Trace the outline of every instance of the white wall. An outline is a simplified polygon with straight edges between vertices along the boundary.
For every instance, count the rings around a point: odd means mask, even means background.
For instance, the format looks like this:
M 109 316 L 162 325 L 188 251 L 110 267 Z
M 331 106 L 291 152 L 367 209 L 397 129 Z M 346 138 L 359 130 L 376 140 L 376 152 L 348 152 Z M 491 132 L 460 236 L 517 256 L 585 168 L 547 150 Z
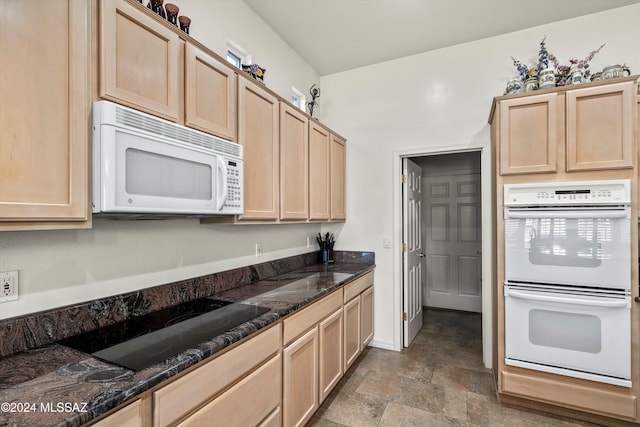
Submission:
M 229 38 L 243 47 L 252 57 L 252 61 L 267 70 L 264 79 L 265 85 L 289 101 L 291 93 L 291 86 L 294 86 L 308 97 L 308 90 L 314 84 L 319 83 L 319 75 L 241 0 L 177 0 L 173 2 L 180 7 L 180 14 L 191 17 L 190 35 L 207 46 L 222 57 L 226 57 L 227 45 Z
M 511 63 L 510 55 L 532 65 L 537 62 L 538 44 L 547 35 L 547 48 L 566 64 L 570 58 L 582 59 L 602 44 L 607 44 L 591 63 L 595 71 L 613 63 L 627 63 L 633 73 L 640 73 L 640 50 L 636 47 L 640 36 L 640 4 L 601 13 L 495 37 L 322 77 L 323 105 L 323 122 L 336 129 L 347 138 L 347 222 L 342 226 L 323 226 L 323 230 L 334 229 L 338 234 L 336 249 L 372 250 L 376 252 L 375 343 L 382 347 L 398 348 L 401 337 L 399 333 L 400 315 L 398 307 L 400 282 L 394 271 L 401 242 L 394 241 L 391 249 L 383 248 L 383 237 L 399 236 L 394 200 L 397 196 L 394 158 L 400 153 L 455 150 L 486 146 L 490 143 L 490 133 L 487 121 L 493 97 L 502 95 L 508 79 L 517 74 Z M 483 218 L 490 218 L 490 212 L 483 212 Z
M 218 225 L 200 225 L 197 219 L 154 221 L 129 221 L 95 220 L 92 230 L 63 231 L 0 232 L 0 271 L 20 270 L 20 297 L 19 301 L 0 304 L 0 319 L 120 293 L 314 250 L 306 247 L 306 236 L 314 236 L 321 229 L 319 224 L 240 226 Z M 176 4 L 181 8 L 181 13 L 192 18 L 191 35 L 220 55 L 226 57 L 227 39 L 231 38 L 250 52 L 255 62 L 266 68 L 265 84 L 287 100 L 292 85 L 304 90 L 319 81 L 319 75 L 240 0 L 177 0 Z M 255 258 L 255 242 L 264 243 L 264 257 Z

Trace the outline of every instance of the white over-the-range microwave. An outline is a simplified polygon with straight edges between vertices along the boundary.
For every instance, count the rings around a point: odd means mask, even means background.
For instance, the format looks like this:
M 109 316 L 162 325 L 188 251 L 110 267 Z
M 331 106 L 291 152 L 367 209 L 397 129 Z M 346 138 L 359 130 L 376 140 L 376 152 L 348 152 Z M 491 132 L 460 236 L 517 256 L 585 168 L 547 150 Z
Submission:
M 98 101 L 93 104 L 92 152 L 92 192 L 93 214 L 137 218 L 153 217 L 230 215 L 243 213 L 243 146 L 107 101 Z

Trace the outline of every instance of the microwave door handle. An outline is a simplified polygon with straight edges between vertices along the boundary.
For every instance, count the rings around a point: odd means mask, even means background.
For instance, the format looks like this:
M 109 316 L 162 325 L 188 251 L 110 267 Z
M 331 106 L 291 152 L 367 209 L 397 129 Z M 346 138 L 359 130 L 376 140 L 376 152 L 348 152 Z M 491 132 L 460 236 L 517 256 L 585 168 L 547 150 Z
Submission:
M 570 297 L 572 298 L 547 295 L 536 294 L 510 289 L 505 289 L 505 295 L 517 298 L 529 300 L 565 304 L 611 308 L 622 308 L 627 307 L 628 303 L 627 299 L 608 301 L 598 301 L 581 299 L 576 297 Z
M 225 164 L 223 160 L 219 157 L 217 157 L 217 172 L 218 190 L 216 195 L 217 199 L 217 210 L 221 211 L 227 199 L 228 195 L 227 173 L 227 169 Z
M 557 218 L 578 219 L 615 219 L 628 218 L 629 214 L 628 209 L 614 210 L 544 210 L 531 209 L 523 210 L 515 210 L 506 208 L 505 211 L 505 219 L 511 218 L 520 219 L 524 219 L 531 218 L 535 219 L 544 218 L 549 218 L 553 219 Z

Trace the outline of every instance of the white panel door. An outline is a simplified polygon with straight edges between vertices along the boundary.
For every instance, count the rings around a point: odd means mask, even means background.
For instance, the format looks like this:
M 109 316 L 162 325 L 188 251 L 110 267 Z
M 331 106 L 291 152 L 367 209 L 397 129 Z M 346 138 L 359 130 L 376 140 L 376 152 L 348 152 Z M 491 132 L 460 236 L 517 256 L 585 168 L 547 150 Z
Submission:
M 408 347 L 422 327 L 423 322 L 422 295 L 423 260 L 425 255 L 423 252 L 421 227 L 422 221 L 421 207 L 422 203 L 421 189 L 422 185 L 422 168 L 408 159 L 403 159 L 403 174 L 404 178 L 403 189 L 403 258 L 404 262 L 403 275 L 403 316 L 404 334 L 403 346 Z
M 480 174 L 474 173 L 442 176 L 428 176 L 424 178 L 424 206 L 426 269 L 423 302 L 425 306 L 476 312 L 481 312 L 481 233 Z

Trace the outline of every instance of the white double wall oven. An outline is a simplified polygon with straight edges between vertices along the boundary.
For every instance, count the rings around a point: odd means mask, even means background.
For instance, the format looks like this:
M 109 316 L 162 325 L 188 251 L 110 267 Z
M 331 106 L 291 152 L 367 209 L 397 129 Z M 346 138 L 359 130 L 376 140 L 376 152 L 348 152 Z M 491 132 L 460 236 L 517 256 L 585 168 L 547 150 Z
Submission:
M 505 335 L 505 364 L 627 387 L 631 387 L 631 335 L 630 326 L 631 304 L 631 233 L 630 180 L 607 180 L 600 181 L 504 185 Z

